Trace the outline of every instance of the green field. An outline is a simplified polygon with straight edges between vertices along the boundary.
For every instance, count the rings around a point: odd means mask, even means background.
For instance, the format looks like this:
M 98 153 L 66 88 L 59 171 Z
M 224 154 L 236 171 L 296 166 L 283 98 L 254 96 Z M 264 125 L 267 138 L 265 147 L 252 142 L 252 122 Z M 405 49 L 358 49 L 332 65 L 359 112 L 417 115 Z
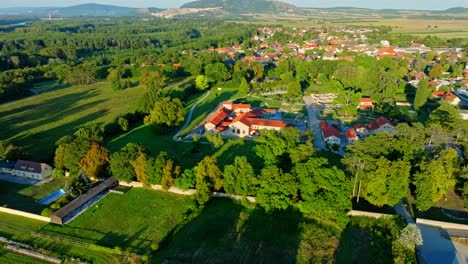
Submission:
M 141 254 L 146 254 L 153 247 L 158 247 L 161 242 L 176 226 L 182 222 L 192 203 L 191 198 L 180 196 L 173 194 L 157 191 L 152 191 L 141 189 L 133 189 L 123 195 L 115 194 L 110 194 L 69 224 L 62 226 L 51 224 L 44 227 L 41 232 L 46 234 L 62 236 L 112 248 L 118 247 L 124 250 Z
M 11 252 L 11 251 L 4 249 L 2 244 L 0 244 L 0 263 L 5 264 L 43 264 L 48 263 L 36 259 L 25 256 Z
M 60 188 L 64 188 L 66 179 L 56 179 L 44 184 L 39 186 L 34 186 L 18 184 L 4 181 L 0 181 L 0 206 L 15 209 L 29 212 L 33 213 L 40 214 L 45 207 L 36 202 Z
M 339 231 L 323 227 L 311 220 L 303 217 L 300 213 L 292 209 L 282 212 L 269 214 L 260 209 L 247 207 L 227 199 L 213 199 L 205 208 L 198 217 L 186 225 L 168 239 L 158 252 L 153 256 L 152 263 L 328 263 L 333 261 L 334 253 L 338 246 Z
M 103 124 L 110 122 L 117 116 L 132 111 L 143 90 L 141 87 L 132 88 L 120 91 L 112 91 L 106 81 L 94 84 L 74 86 L 54 90 L 27 98 L 0 105 L 0 124 L 1 132 L 0 139 L 9 139 L 19 146 L 23 147 L 27 155 L 34 160 L 51 160 L 55 147 L 55 142 L 63 136 L 72 134 L 76 128 L 88 122 L 93 121 Z
M 65 241 L 59 237 L 43 237 L 41 230 L 47 223 L 2 213 L 0 213 L 0 235 L 19 242 L 25 243 L 32 246 L 49 251 L 47 255 L 60 258 L 65 257 L 77 257 L 89 263 L 118 263 L 128 258 L 114 254 L 113 250 L 97 246 L 87 246 L 71 241 Z M 1 255 L 6 252 L 0 252 L 0 263 L 8 263 L 7 261 L 11 261 L 14 263 L 21 263 L 21 261 L 25 260 L 23 256 L 18 256 L 15 254 L 9 254 Z M 28 263 L 35 263 L 34 260 Z M 6 260 L 3 262 L 3 256 Z
M 184 130 L 181 134 L 182 137 L 188 134 L 208 116 L 212 111 L 216 109 L 221 102 L 228 100 L 235 99 L 237 92 L 237 88 L 222 88 L 221 92 L 213 88 L 212 88 L 210 95 L 202 102 L 196 107 L 193 113 L 192 119 L 188 126 Z M 197 95 L 197 99 L 193 98 L 192 101 L 198 101 L 198 98 L 201 98 L 201 95 Z M 187 112 L 191 108 L 187 108 Z

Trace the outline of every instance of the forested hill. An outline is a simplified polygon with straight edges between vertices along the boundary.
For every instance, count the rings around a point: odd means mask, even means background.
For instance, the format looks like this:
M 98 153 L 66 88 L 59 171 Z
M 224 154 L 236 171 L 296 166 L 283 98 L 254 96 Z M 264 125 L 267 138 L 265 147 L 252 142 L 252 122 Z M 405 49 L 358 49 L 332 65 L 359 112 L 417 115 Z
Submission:
M 296 12 L 299 10 L 293 5 L 282 2 L 274 0 L 270 1 L 266 0 L 200 0 L 185 4 L 180 8 L 204 8 L 221 7 L 225 11 L 234 14 L 259 13 L 273 13 Z
M 140 14 L 148 14 L 154 12 L 161 11 L 157 8 L 134 8 L 97 4 L 91 3 L 89 4 L 84 4 L 72 6 L 64 7 L 54 7 L 48 8 L 44 7 L 34 8 L 10 8 L 0 9 L 0 14 L 8 14 L 23 15 L 27 14 L 33 16 L 46 17 L 50 14 L 54 17 L 96 17 L 123 16 L 132 16 Z

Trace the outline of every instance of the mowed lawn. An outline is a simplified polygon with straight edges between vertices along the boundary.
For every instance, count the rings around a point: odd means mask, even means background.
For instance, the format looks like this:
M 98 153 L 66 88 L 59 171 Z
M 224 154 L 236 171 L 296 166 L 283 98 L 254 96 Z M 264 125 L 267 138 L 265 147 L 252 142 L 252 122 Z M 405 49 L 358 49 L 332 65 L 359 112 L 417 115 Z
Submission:
M 4 249 L 2 244 L 0 244 L 0 263 L 5 264 L 44 264 L 48 263 L 26 256 L 14 253 L 6 249 Z
M 33 213 L 40 214 L 45 207 L 37 203 L 37 201 L 57 190 L 64 187 L 66 184 L 66 178 L 62 179 L 55 179 L 49 182 L 39 186 L 35 186 L 25 185 L 4 181 L 0 181 L 0 206 L 15 209 L 29 212 Z
M 191 198 L 177 195 L 160 191 L 153 191 L 142 189 L 132 189 L 123 195 L 111 193 L 106 197 L 70 223 L 64 226 L 60 226 L 52 224 L 46 226 L 40 231 L 47 234 L 64 236 L 103 246 L 113 248 L 118 247 L 126 251 L 142 254 L 148 253 L 152 247 L 158 247 L 160 242 L 179 224 L 183 221 L 185 215 L 193 203 Z
M 110 122 L 117 116 L 132 111 L 143 92 L 143 88 L 137 87 L 119 91 L 112 91 L 107 82 L 101 82 L 90 85 L 78 85 L 51 91 L 27 98 L 0 105 L 0 140 L 11 140 L 17 145 L 22 147 L 31 159 L 39 161 L 52 159 L 55 148 L 55 142 L 63 136 L 72 134 L 78 127 L 88 122 L 93 121 L 103 124 Z
M 0 235 L 9 239 L 27 244 L 39 248 L 47 250 L 48 255 L 59 258 L 68 257 L 72 257 L 79 258 L 88 263 L 121 263 L 125 258 L 116 255 L 111 249 L 95 246 L 89 247 L 70 241 L 65 241 L 58 237 L 45 237 L 41 235 L 41 230 L 47 223 L 4 213 L 0 213 Z M 0 263 L 43 263 L 20 255 L 7 252 L 0 248 Z
M 155 253 L 152 258 L 152 263 L 332 263 L 339 243 L 339 232 L 331 228 L 325 228 L 312 220 L 305 218 L 298 212 L 292 209 L 275 213 L 265 213 L 263 209 L 249 208 L 228 199 L 217 198 L 208 203 L 200 215 L 169 238 L 160 250 Z

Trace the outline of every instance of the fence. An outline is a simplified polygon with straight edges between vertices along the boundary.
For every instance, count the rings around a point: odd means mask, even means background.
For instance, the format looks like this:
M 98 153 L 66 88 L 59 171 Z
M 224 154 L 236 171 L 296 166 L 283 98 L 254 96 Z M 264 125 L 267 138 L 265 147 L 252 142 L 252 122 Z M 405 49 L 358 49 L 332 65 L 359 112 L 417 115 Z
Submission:
M 380 213 L 376 213 L 363 211 L 352 210 L 348 212 L 348 216 L 365 216 L 374 218 L 387 217 L 393 217 L 393 215 Z
M 436 221 L 425 219 L 418 218 L 416 221 L 417 224 L 427 225 L 441 228 L 446 229 L 464 230 L 468 231 L 468 225 L 459 224 L 453 223 Z
M 190 189 L 186 191 L 174 187 L 170 187 L 172 188 L 169 188 L 168 192 L 174 193 L 182 195 L 187 195 L 189 196 L 195 194 L 197 191 L 194 189 Z M 133 181 L 129 183 L 119 182 L 120 185 L 128 187 L 140 188 L 144 187 L 143 183 L 134 181 Z M 150 188 L 154 190 L 163 190 L 162 185 L 151 185 L 151 187 Z
M 212 197 L 218 197 L 229 198 L 237 200 L 240 200 L 244 198 L 244 196 L 230 194 L 215 192 L 213 192 L 212 195 Z M 253 203 L 255 203 L 257 198 L 249 196 L 245 196 L 245 199 L 250 202 Z
M 0 212 L 21 216 L 36 220 L 47 222 L 51 222 L 50 218 L 30 213 L 12 209 L 3 207 L 0 207 Z

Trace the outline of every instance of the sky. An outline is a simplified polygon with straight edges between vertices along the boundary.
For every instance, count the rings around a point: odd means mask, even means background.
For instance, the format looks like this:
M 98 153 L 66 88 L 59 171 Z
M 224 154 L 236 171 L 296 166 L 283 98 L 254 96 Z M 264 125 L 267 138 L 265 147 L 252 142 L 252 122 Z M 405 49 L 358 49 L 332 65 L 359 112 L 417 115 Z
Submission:
M 359 7 L 379 9 L 411 9 L 434 10 L 441 10 L 453 7 L 468 7 L 468 0 L 283 0 L 283 1 L 302 7 L 315 7 L 319 8 L 340 6 L 353 7 Z M 26 6 L 30 7 L 37 6 L 67 6 L 91 2 L 95 3 L 108 4 L 120 6 L 137 7 L 156 7 L 165 8 L 178 7 L 185 3 L 192 1 L 188 0 L 134 0 L 130 1 L 126 0 L 44 0 L 0 0 L 0 8 L 9 7 Z

